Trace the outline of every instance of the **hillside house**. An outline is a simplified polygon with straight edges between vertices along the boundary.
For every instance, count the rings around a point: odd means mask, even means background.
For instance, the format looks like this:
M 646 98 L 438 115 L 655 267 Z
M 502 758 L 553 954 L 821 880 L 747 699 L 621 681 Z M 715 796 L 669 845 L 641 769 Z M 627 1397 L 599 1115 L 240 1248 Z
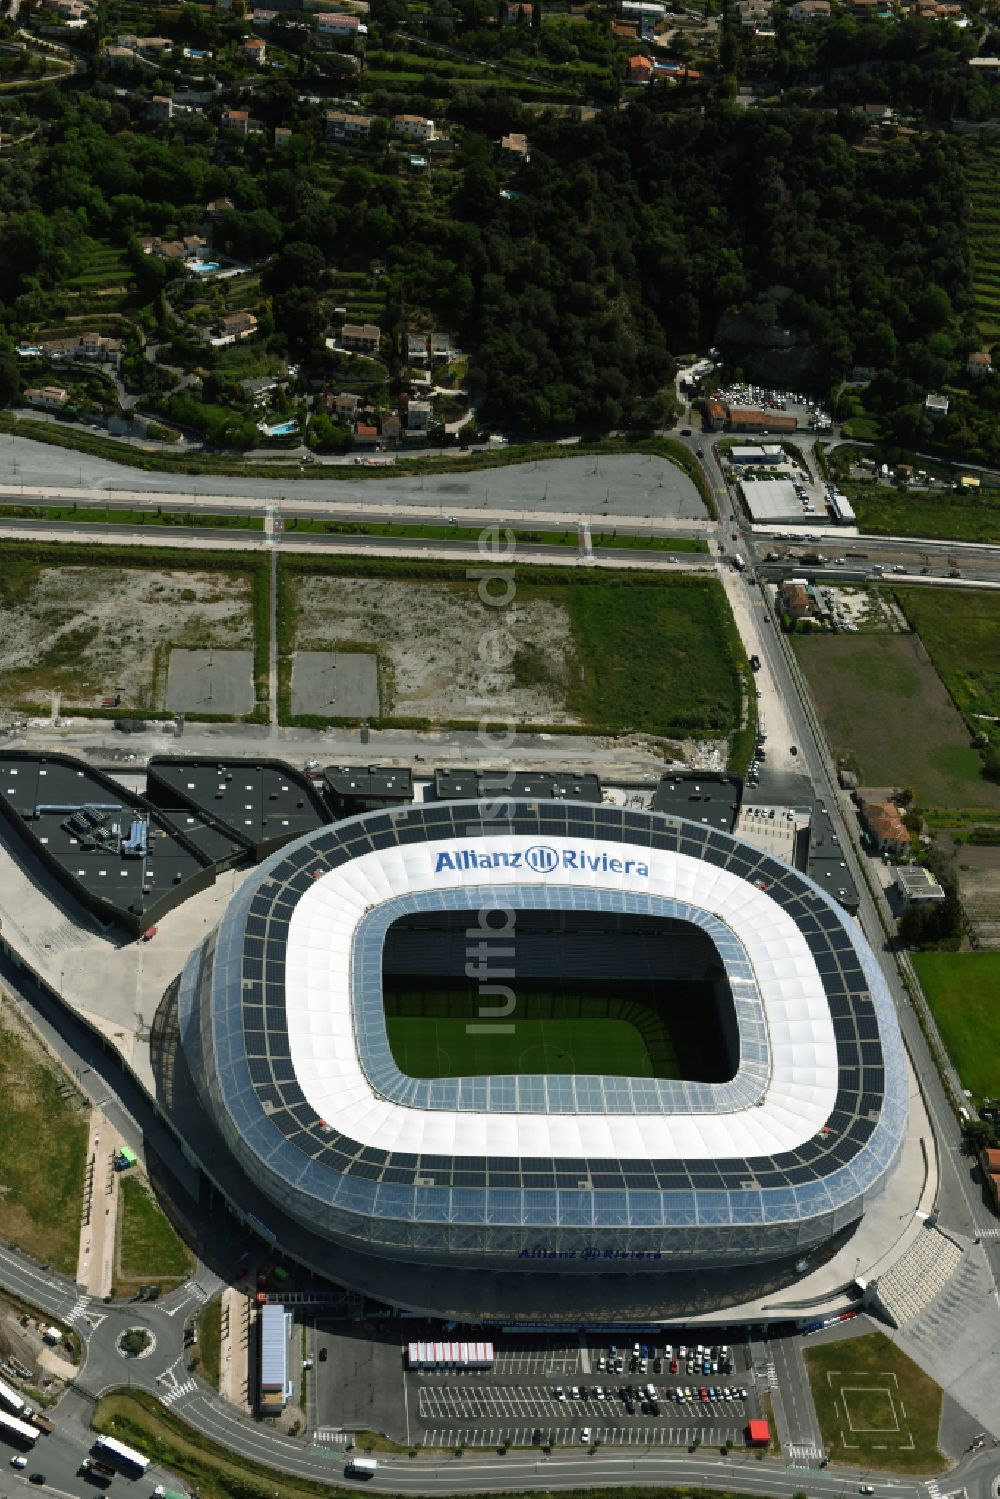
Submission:
M 266 60 L 267 50 L 267 45 L 263 38 L 252 36 L 243 41 L 238 50 L 238 55 L 245 61 L 255 66 L 263 66 Z
M 346 322 L 341 329 L 340 338 L 341 344 L 345 349 L 372 354 L 376 353 L 380 344 L 381 334 L 379 326 L 370 324 L 356 325 Z
M 502 137 L 500 144 L 500 150 L 501 158 L 511 164 L 526 164 L 530 160 L 530 156 L 527 138 L 523 133 L 511 133 Z
M 410 401 L 407 410 L 407 433 L 426 433 L 429 425 L 431 414 L 431 403 L 426 401 Z
M 225 315 L 219 320 L 219 332 L 222 337 L 231 337 L 237 340 L 243 340 L 256 333 L 258 325 L 256 317 L 247 311 L 240 311 Z
M 352 114 L 342 111 L 328 111 L 326 115 L 326 134 L 328 140 L 341 141 L 361 141 L 369 138 L 373 121 L 369 116 Z
M 392 126 L 394 134 L 405 138 L 427 142 L 435 140 L 435 122 L 428 118 L 410 114 L 398 114 L 393 116 Z
M 68 403 L 70 399 L 69 393 L 63 388 L 49 385 L 44 387 L 26 389 L 24 393 L 24 399 L 32 408 L 56 412 L 61 411 Z

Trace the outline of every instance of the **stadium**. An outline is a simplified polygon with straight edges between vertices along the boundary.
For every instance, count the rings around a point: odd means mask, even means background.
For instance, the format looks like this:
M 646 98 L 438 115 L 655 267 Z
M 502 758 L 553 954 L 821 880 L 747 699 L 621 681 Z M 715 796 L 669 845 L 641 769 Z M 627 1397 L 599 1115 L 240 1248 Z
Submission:
M 266 1208 L 271 1239 L 323 1274 L 368 1263 L 489 1275 L 557 1270 L 560 1276 L 653 1275 L 779 1261 L 822 1245 L 855 1223 L 882 1188 L 904 1141 L 907 1089 L 903 1047 L 885 982 L 857 925 L 808 877 L 744 842 L 694 821 L 600 804 L 515 800 L 498 803 L 431 802 L 356 816 L 296 839 L 247 876 L 215 931 L 190 955 L 177 989 L 177 1019 L 194 1112 L 206 1127 L 190 1132 L 191 1151 L 230 1200 L 223 1151 Z M 207 1136 L 223 1146 L 208 1159 Z

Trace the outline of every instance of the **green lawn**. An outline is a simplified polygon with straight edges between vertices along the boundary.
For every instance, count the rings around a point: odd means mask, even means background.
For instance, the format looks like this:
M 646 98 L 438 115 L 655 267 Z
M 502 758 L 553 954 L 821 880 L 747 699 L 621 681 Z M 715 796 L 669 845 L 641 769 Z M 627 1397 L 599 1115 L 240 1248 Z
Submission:
M 919 802 L 926 807 L 1000 807 L 1000 788 L 983 779 L 980 756 L 969 747 L 969 734 L 917 637 L 910 635 L 841 636 L 793 636 L 794 648 L 807 678 L 835 754 L 852 753 L 860 767 L 864 785 L 914 788 Z M 943 590 L 933 603 L 940 608 L 960 607 L 965 600 Z M 938 590 L 919 590 L 921 602 Z
M 929 953 L 913 953 L 912 960 L 945 1045 L 963 1083 L 977 1098 L 996 1097 L 1000 1089 L 1000 953 Z
M 285 519 L 284 531 L 352 536 L 395 537 L 419 539 L 478 542 L 483 534 L 483 527 L 439 524 L 346 521 L 289 515 Z M 704 554 L 708 552 L 707 543 L 699 538 L 685 537 L 663 537 L 613 532 L 594 532 L 591 540 L 595 549 L 619 549 Z M 579 548 L 578 530 L 560 530 L 524 529 L 511 527 L 517 544 L 544 545 Z
M 584 669 L 583 678 L 570 693 L 570 705 L 582 721 L 612 733 L 640 732 L 661 733 L 714 730 L 726 734 L 739 725 L 742 698 L 740 668 L 746 658 L 721 584 L 714 579 L 655 585 L 610 582 L 566 587 L 558 594 L 568 611 Z
M 119 1252 L 120 1276 L 123 1281 L 152 1281 L 179 1280 L 188 1276 L 194 1268 L 194 1259 L 157 1204 L 142 1179 L 135 1175 L 122 1179 L 119 1213 Z
M 908 618 L 917 630 L 934 665 L 961 711 L 974 723 L 976 713 L 1000 717 L 1000 594 L 976 590 L 916 588 L 897 590 L 898 598 Z
M 939 1472 L 945 1465 L 937 1446 L 942 1390 L 881 1332 L 866 1336 L 806 1347 L 804 1354 L 826 1455 L 832 1460 L 873 1468 L 918 1473 Z
M 48 1061 L 42 1050 L 5 1016 L 0 1021 L 0 1187 L 0 1238 L 14 1243 L 40 1261 L 50 1263 L 61 1272 L 75 1274 L 78 1259 L 87 1143 L 87 1121 L 80 1096 L 68 1083 L 64 1074 Z
M 974 499 L 961 495 L 935 495 L 922 492 L 907 495 L 866 493 L 853 496 L 851 500 L 861 532 L 872 534 L 1000 543 L 1000 490 L 986 490 Z
M 201 1375 L 214 1389 L 218 1389 L 221 1370 L 221 1321 L 222 1305 L 220 1299 L 214 1299 L 203 1308 L 197 1319 L 197 1342 L 194 1349 L 194 1363 Z
M 263 530 L 263 518 L 259 516 L 239 515 L 232 513 L 208 514 L 200 510 L 185 512 L 166 512 L 148 509 L 103 508 L 71 505 L 30 505 L 0 504 L 0 518 L 7 519 L 29 518 L 65 522 L 74 525 L 93 524 L 224 529 L 233 529 L 259 532 Z

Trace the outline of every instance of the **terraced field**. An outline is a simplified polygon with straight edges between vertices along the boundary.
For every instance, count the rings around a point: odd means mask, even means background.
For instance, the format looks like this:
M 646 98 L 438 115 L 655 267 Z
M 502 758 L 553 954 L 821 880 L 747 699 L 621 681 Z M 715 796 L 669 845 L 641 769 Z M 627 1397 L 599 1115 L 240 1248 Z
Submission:
M 973 280 L 978 326 L 984 345 L 1000 340 L 1000 199 L 997 195 L 996 185 L 1000 171 L 1000 143 L 978 137 L 964 147 L 964 172 L 969 204 L 969 233 L 973 262 Z

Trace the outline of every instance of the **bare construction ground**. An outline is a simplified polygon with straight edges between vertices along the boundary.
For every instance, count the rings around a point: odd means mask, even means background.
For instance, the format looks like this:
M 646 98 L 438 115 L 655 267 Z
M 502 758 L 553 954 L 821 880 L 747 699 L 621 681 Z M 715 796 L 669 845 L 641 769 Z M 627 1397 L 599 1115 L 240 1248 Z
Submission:
M 239 574 L 166 571 L 95 566 L 75 567 L 41 567 L 21 570 L 15 588 L 0 594 L 0 707 L 23 705 L 47 711 L 55 700 L 67 712 L 74 706 L 99 706 L 102 697 L 121 693 L 122 705 L 140 710 L 164 708 L 168 659 L 172 647 L 246 649 L 253 645 L 250 581 Z
M 383 715 L 441 720 L 477 720 L 483 716 L 515 723 L 579 723 L 567 707 L 567 689 L 581 669 L 568 614 L 561 602 L 536 592 L 527 598 L 524 591 L 504 608 L 484 604 L 474 583 L 413 583 L 388 579 L 306 576 L 295 580 L 298 626 L 297 649 L 316 651 L 376 646 L 383 663 Z

